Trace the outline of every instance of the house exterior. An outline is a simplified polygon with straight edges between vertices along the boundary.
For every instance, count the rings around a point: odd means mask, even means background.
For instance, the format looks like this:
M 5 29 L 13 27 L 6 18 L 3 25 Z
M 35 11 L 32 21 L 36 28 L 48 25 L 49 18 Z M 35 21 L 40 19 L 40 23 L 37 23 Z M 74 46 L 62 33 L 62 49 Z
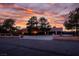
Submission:
M 55 33 L 53 34 L 58 34 L 58 32 L 62 32 L 63 30 L 63 28 L 58 28 L 54 27 L 50 30 L 53 32 Z
M 55 31 L 63 31 L 63 28 L 53 28 L 50 30 Z

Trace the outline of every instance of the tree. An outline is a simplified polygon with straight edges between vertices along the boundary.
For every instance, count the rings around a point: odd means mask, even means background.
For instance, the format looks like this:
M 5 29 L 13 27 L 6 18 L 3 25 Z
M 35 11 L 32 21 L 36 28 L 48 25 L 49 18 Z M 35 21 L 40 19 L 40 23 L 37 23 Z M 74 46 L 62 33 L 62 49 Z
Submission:
M 2 28 L 1 24 L 0 26 L 0 30 Z
M 65 28 L 69 30 L 70 29 L 75 29 L 76 36 L 77 34 L 78 36 L 79 28 L 79 8 L 76 8 L 76 9 L 70 12 L 68 18 L 68 20 L 64 22 L 64 26 L 67 27 Z
M 0 33 L 2 29 L 2 28 L 1 24 L 0 27 Z
M 40 25 L 40 29 L 42 33 L 46 34 L 50 32 L 51 26 L 50 26 L 48 21 L 47 23 L 47 19 L 44 17 L 42 17 L 39 19 Z
M 15 21 L 12 19 L 6 19 L 3 23 L 2 28 L 3 30 L 10 31 L 10 32 L 13 31 L 12 28 L 14 24 Z
M 37 17 L 36 16 L 32 16 L 28 21 L 27 25 L 27 29 L 30 35 L 31 33 L 32 35 L 32 31 L 33 29 L 38 27 L 37 24 L 38 24 Z

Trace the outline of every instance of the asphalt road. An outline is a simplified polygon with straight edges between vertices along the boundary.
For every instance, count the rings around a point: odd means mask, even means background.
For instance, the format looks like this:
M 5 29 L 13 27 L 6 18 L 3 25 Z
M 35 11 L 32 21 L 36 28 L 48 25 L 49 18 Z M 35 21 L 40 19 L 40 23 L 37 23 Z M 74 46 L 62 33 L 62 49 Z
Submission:
M 51 40 L 31 40 L 25 39 L 27 40 L 12 39 L 0 39 L 0 56 L 79 56 L 79 42 L 77 41 L 73 42 L 75 41 L 65 41 Z

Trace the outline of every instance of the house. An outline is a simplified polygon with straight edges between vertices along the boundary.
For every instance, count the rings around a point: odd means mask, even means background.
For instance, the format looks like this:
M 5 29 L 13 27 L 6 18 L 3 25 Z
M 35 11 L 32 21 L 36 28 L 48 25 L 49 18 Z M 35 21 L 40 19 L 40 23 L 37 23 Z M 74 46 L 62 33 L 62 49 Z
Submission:
M 55 31 L 63 31 L 63 28 L 53 28 L 50 30 Z
M 55 33 L 53 34 L 57 34 L 62 32 L 63 30 L 63 28 L 60 28 L 54 27 L 50 30 L 53 32 Z

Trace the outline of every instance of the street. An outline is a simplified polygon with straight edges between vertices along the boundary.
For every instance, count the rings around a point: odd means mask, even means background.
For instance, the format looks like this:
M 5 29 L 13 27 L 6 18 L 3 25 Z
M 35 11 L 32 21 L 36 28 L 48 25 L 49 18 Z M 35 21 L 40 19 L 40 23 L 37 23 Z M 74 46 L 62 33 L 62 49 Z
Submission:
M 0 55 L 7 56 L 66 56 L 70 55 L 71 56 L 76 56 L 74 55 L 79 56 L 79 42 L 75 41 L 66 41 L 52 40 L 30 40 L 26 39 L 22 40 L 21 38 L 21 40 L 17 39 L 19 40 L 15 39 L 14 40 L 12 39 L 6 39 L 8 40 L 4 39 L 0 39 Z

